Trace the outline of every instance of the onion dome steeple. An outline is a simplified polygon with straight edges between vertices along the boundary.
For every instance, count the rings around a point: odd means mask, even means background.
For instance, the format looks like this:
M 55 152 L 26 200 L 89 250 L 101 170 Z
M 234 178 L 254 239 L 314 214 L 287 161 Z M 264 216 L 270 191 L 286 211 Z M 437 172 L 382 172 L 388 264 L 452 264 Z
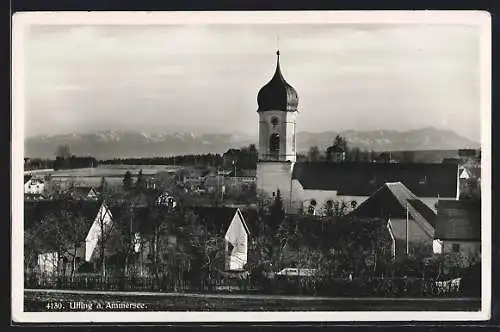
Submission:
M 258 112 L 273 110 L 278 110 L 292 112 L 297 111 L 298 103 L 298 95 L 295 89 L 286 82 L 281 72 L 279 59 L 280 55 L 279 49 L 276 53 L 277 55 L 277 63 L 274 75 L 270 81 L 264 86 L 260 90 L 257 97 L 258 107 Z

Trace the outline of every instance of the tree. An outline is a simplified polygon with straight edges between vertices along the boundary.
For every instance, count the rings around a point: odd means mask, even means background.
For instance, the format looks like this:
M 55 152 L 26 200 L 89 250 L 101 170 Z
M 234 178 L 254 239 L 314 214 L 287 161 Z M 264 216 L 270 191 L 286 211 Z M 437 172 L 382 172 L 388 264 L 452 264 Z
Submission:
M 133 182 L 131 173 L 129 172 L 131 171 L 127 171 L 124 176 L 124 177 L 122 181 L 124 190 L 129 191 L 131 190 Z
M 100 181 L 100 184 L 98 189 L 101 194 L 107 189 L 107 182 L 105 178 L 106 177 L 102 177 Z
M 88 222 L 86 218 L 82 213 L 83 209 L 82 202 L 68 201 L 64 200 L 60 208 L 45 215 L 30 233 L 25 233 L 25 235 L 32 235 L 32 238 L 25 238 L 26 244 L 29 243 L 30 251 L 34 249 L 35 257 L 37 253 L 45 253 L 54 252 L 65 259 L 69 258 L 70 264 L 70 277 L 72 281 L 77 268 L 78 249 L 84 240 L 88 230 Z
M 285 217 L 285 213 L 281 196 L 280 190 L 277 190 L 274 200 L 270 207 L 270 212 L 268 218 L 268 224 L 269 224 L 272 231 L 275 232 L 279 226 L 283 221 Z
M 144 178 L 142 169 L 141 169 L 138 174 L 138 176 L 135 183 L 135 189 L 137 193 L 144 193 L 146 189 L 146 183 Z
M 340 154 L 347 155 L 348 151 L 348 145 L 347 140 L 343 137 L 337 134 L 332 145 L 327 148 L 326 152 L 327 160 L 332 160 L 337 157 L 336 156 Z
M 59 145 L 55 153 L 56 157 L 58 157 L 64 160 L 67 159 L 69 159 L 71 156 L 70 149 L 68 145 Z
M 362 155 L 361 150 L 357 147 L 353 147 L 355 148 L 350 149 L 349 154 L 348 152 L 347 158 L 350 162 L 351 161 L 357 162 L 362 161 Z
M 320 152 L 318 147 L 316 146 L 312 146 L 309 150 L 308 156 L 309 160 L 310 161 L 314 162 L 319 160 L 320 156 Z
M 415 162 L 415 152 L 413 151 L 404 151 L 402 154 L 402 161 L 406 163 L 411 163 Z

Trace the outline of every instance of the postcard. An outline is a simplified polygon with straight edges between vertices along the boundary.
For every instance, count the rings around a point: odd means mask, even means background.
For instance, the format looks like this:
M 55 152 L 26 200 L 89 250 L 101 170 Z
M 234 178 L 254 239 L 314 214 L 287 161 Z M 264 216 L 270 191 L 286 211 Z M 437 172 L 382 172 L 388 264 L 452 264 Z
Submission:
M 306 11 L 236 12 L 24 12 L 13 15 L 12 74 L 12 320 L 19 323 L 200 322 L 473 321 L 489 319 L 491 307 L 491 18 L 486 11 Z

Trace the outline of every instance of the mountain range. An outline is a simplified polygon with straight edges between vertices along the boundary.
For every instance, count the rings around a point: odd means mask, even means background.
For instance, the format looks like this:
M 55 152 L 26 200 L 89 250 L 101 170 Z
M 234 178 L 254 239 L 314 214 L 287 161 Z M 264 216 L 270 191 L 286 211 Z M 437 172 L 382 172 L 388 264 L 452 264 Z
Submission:
M 71 153 L 78 156 L 85 156 L 89 155 L 99 159 L 164 156 L 203 153 L 223 153 L 231 148 L 237 148 L 257 143 L 257 137 L 243 133 L 225 134 L 221 133 L 211 134 L 176 133 L 145 133 L 137 131 L 118 131 L 113 130 L 88 133 L 77 133 L 61 135 L 43 136 L 36 136 L 25 139 L 25 156 L 32 158 L 54 158 L 56 149 L 63 144 L 69 146 Z M 330 131 L 317 133 L 305 132 L 297 132 L 297 144 L 298 152 L 307 152 L 311 146 L 318 146 L 319 150 L 324 150 L 331 145 L 337 134 L 344 136 L 347 140 L 350 147 L 357 147 L 363 150 L 383 151 L 454 150 L 462 148 L 479 148 L 479 144 L 452 131 L 427 127 L 409 131 L 382 130 L 376 131 L 365 131 L 349 130 L 340 132 Z

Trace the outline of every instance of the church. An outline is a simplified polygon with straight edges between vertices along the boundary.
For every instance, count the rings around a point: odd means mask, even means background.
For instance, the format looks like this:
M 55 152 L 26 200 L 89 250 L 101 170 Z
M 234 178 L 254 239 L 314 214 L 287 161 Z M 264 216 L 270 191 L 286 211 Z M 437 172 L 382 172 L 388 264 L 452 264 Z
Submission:
M 455 200 L 459 198 L 459 168 L 457 164 L 441 163 L 382 163 L 341 161 L 337 162 L 297 162 L 296 139 L 296 127 L 299 111 L 299 99 L 297 91 L 285 80 L 280 65 L 280 53 L 278 49 L 275 72 L 270 81 L 261 88 L 257 95 L 259 127 L 258 159 L 256 177 L 256 186 L 259 197 L 264 200 L 273 198 L 279 190 L 287 213 L 297 213 L 305 210 L 320 214 L 324 206 L 336 202 L 342 202 L 353 210 L 387 183 L 400 182 L 405 186 L 423 202 L 435 211 L 438 200 Z

